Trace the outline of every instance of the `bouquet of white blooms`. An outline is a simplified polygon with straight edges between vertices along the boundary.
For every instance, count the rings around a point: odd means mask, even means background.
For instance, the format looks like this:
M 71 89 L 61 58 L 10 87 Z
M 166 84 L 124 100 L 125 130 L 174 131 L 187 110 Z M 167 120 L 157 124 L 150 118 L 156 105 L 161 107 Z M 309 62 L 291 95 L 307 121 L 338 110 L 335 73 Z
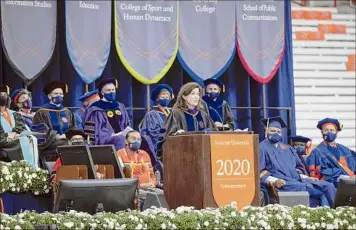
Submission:
M 269 205 L 265 207 L 247 207 L 242 210 L 237 210 L 236 207 L 229 206 L 221 208 L 209 208 L 201 210 L 196 210 L 191 207 L 180 207 L 174 210 L 153 207 L 142 212 L 138 211 L 122 211 L 115 213 L 99 213 L 95 215 L 73 211 L 63 214 L 25 212 L 12 216 L 4 214 L 0 214 L 0 229 L 32 229 L 37 225 L 55 225 L 60 229 L 164 229 L 356 229 L 356 207 L 343 207 L 335 209 L 325 208 L 311 208 L 303 206 L 297 206 L 292 208 L 279 205 Z
M 49 193 L 50 185 L 50 177 L 48 171 L 41 169 L 35 169 L 30 166 L 26 161 L 13 161 L 10 163 L 0 162 L 0 193 L 8 192 L 19 193 L 30 193 L 36 195 L 45 194 Z

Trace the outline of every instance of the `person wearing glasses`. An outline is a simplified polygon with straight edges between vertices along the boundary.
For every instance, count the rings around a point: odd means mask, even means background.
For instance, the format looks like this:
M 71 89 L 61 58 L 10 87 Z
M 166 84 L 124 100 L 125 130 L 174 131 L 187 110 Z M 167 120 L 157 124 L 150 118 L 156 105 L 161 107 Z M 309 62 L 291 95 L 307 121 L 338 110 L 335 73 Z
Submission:
M 343 128 L 342 124 L 336 119 L 330 118 L 326 118 L 319 121 L 316 127 L 321 130 L 323 140 L 312 152 L 308 158 L 306 162 L 310 172 L 310 175 L 316 178 L 330 182 L 337 186 L 340 179 L 343 178 L 355 178 L 356 168 L 356 152 L 336 142 L 338 134 Z
M 318 183 L 317 178 L 309 177 L 298 155 L 293 148 L 289 145 L 282 143 L 282 129 L 287 127 L 286 125 L 281 117 L 271 117 L 262 120 L 263 123 L 266 129 L 265 135 L 266 139 L 259 144 L 260 162 L 260 174 L 261 184 L 275 187 L 279 191 L 307 191 L 312 199 L 310 199 L 311 205 L 315 204 L 315 200 L 319 201 L 321 206 L 327 206 L 332 207 L 334 202 L 336 191 L 335 187 L 330 183 Z

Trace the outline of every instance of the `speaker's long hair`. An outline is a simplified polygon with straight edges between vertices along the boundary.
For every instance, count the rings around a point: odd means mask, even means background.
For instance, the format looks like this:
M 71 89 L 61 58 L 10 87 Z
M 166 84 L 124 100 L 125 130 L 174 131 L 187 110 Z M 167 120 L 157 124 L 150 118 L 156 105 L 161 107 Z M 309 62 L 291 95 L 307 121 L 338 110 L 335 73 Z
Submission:
M 184 96 L 188 96 L 194 89 L 198 88 L 199 89 L 200 99 L 197 108 L 198 110 L 202 110 L 203 108 L 202 103 L 201 105 L 202 95 L 202 88 L 198 83 L 194 82 L 189 82 L 182 86 L 180 90 L 175 104 L 174 103 L 174 108 L 177 109 L 184 111 L 188 110 L 188 107 L 184 98 L 182 97 Z

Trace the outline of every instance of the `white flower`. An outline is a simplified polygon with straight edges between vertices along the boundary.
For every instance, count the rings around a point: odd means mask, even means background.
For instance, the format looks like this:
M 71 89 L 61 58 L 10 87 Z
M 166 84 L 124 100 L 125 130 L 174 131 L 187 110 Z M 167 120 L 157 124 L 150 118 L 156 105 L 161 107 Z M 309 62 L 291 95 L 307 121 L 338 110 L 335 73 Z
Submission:
M 49 193 L 49 189 L 47 189 L 46 188 L 45 193 Z
M 17 225 L 13 228 L 16 230 L 18 230 L 23 229 L 18 225 Z
M 40 192 L 36 191 L 35 190 L 34 195 L 39 195 L 39 193 Z M 72 223 L 71 221 L 70 223 Z
M 232 217 L 236 217 L 237 216 L 235 211 L 232 211 L 231 214 Z
M 8 168 L 9 167 L 3 166 L 2 171 L 1 169 L 2 174 L 6 175 L 10 174 L 10 172 Z
M 321 223 L 321 227 L 324 228 L 326 227 L 326 224 L 325 223 Z
M 161 227 L 162 229 L 166 229 L 166 224 L 164 223 L 162 223 Z
M 37 178 L 37 174 L 33 173 L 32 172 L 32 176 L 31 174 L 32 178 Z
M 327 216 L 332 219 L 335 217 L 329 212 L 327 212 Z
M 46 180 L 46 178 L 42 178 L 42 181 L 45 182 Z
M 11 188 L 11 191 L 14 192 L 17 190 L 15 188 Z
M 18 172 L 19 177 L 22 177 L 22 171 L 18 171 L 17 174 Z
M 142 224 L 138 224 L 136 228 L 135 229 L 139 230 L 143 228 Z
M 25 171 L 29 171 L 29 167 L 27 167 L 26 166 Z
M 177 227 L 174 223 L 171 227 L 173 228 L 171 229 L 177 229 Z
M 206 227 L 209 226 L 209 222 L 207 221 L 205 221 L 204 224 Z
M 306 224 L 302 223 L 301 226 L 303 229 L 306 229 L 307 225 L 306 227 Z
M 326 227 L 328 229 L 334 229 L 334 225 L 330 224 L 327 224 Z
M 124 224 L 120 226 L 120 228 L 125 229 L 126 227 L 126 225 Z
M 68 223 L 64 223 L 64 226 L 68 228 L 72 228 L 74 225 L 74 223 L 72 222 L 66 222 Z

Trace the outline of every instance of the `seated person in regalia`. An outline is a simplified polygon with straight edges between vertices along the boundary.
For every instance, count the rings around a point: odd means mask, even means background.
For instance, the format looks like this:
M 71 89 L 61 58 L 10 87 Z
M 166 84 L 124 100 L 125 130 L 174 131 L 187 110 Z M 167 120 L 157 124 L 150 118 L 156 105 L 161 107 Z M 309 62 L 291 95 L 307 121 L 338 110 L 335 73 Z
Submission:
M 305 168 L 298 155 L 292 147 L 281 142 L 282 140 L 282 128 L 287 127 L 281 117 L 273 117 L 262 120 L 266 128 L 266 139 L 260 143 L 259 147 L 260 159 L 260 174 L 261 184 L 272 186 L 276 187 L 278 191 L 305 191 L 309 193 L 310 198 L 310 203 L 314 204 L 317 199 L 320 205 L 332 207 L 335 197 L 336 189 L 331 183 L 318 181 L 316 178 L 308 177 Z
M 177 100 L 170 114 L 164 123 L 164 127 L 166 131 L 165 136 L 166 137 L 169 135 L 174 135 L 188 131 L 216 131 L 217 129 L 213 121 L 210 117 L 204 110 L 201 102 L 202 100 L 202 89 L 200 85 L 194 82 L 190 82 L 182 86 L 178 95 Z
M 208 79 L 204 81 L 205 90 L 205 94 L 203 97 L 203 99 L 206 103 L 208 107 L 209 113 L 210 116 L 219 130 L 234 130 L 234 120 L 231 109 L 228 103 L 223 99 L 221 94 L 225 92 L 225 86 L 220 80 L 216 79 Z
M 38 166 L 38 157 L 37 140 L 29 131 L 26 126 L 26 124 L 22 117 L 19 113 L 9 109 L 8 108 L 11 102 L 10 95 L 10 90 L 8 86 L 1 85 L 0 88 L 0 160 L 5 161 L 9 161 L 19 159 L 23 159 L 27 161 L 32 167 L 37 168 Z
M 97 86 L 100 93 L 101 100 L 95 102 L 86 110 L 85 119 L 85 126 L 89 126 L 93 127 L 93 135 L 94 145 L 114 145 L 116 150 L 125 147 L 125 135 L 123 131 L 130 129 L 130 121 L 127 110 L 124 105 L 116 100 L 116 90 L 118 85 L 116 79 L 110 78 L 108 79 L 103 79 Z M 87 127 L 84 128 L 86 131 Z
M 336 142 L 337 134 L 342 130 L 342 126 L 340 122 L 336 119 L 330 118 L 326 118 L 318 122 L 317 128 L 321 130 L 321 133 L 324 141 L 319 144 L 312 152 L 308 158 L 307 163 L 310 173 L 310 175 L 316 178 L 330 182 L 337 186 L 340 178 L 355 178 L 356 168 L 356 152 Z
M 298 135 L 294 136 L 291 136 L 289 137 L 290 145 L 294 148 L 302 162 L 306 167 L 306 160 L 311 151 L 311 144 L 312 140 L 310 138 Z M 307 167 L 306 169 L 308 170 Z
M 82 104 L 79 109 L 75 110 L 74 112 L 76 127 L 79 129 L 83 129 L 84 127 L 84 122 L 86 109 L 93 103 L 99 100 L 101 100 L 100 99 L 97 88 L 96 90 L 89 92 L 88 92 L 81 96 L 78 100 L 81 101 Z
M 33 118 L 35 114 L 32 110 L 32 98 L 31 94 L 28 90 L 23 88 L 19 88 L 19 89 L 14 90 L 11 96 L 12 101 L 14 106 L 14 110 L 18 111 L 19 112 L 29 128 L 31 130 Z
M 156 150 L 156 147 L 159 141 L 163 140 L 164 132 L 164 125 L 163 127 L 164 122 L 170 114 L 170 110 L 168 106 L 170 102 L 174 97 L 173 95 L 173 91 L 171 87 L 165 84 L 159 84 L 156 88 L 152 90 L 151 95 L 151 99 L 155 104 L 152 108 L 144 117 L 142 121 L 139 126 L 139 128 L 141 135 L 146 137 L 147 141 L 150 141 Z
M 66 84 L 58 81 L 53 81 L 44 86 L 43 92 L 48 96 L 49 102 L 42 105 L 40 109 L 36 111 L 33 120 L 32 125 L 44 125 L 48 128 L 50 133 L 56 133 L 55 138 L 47 138 L 45 143 L 43 143 L 43 150 L 55 150 L 57 146 L 64 145 L 68 144 L 67 140 L 65 136 L 65 132 L 75 126 L 74 116 L 72 112 L 67 108 L 63 106 L 63 102 L 64 94 L 68 92 L 68 88 Z

